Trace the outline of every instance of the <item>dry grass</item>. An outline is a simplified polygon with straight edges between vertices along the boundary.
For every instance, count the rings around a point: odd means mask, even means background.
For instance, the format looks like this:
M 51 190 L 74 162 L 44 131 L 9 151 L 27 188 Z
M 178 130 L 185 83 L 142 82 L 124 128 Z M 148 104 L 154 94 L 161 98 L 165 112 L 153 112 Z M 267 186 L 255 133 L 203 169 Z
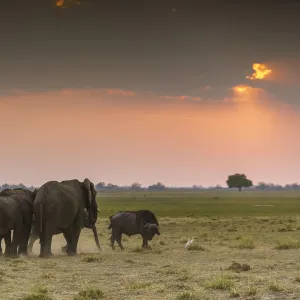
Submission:
M 83 229 L 79 243 L 78 256 L 69 257 L 60 252 L 60 247 L 65 244 L 62 234 L 53 238 L 54 257 L 47 259 L 38 258 L 39 245 L 37 241 L 33 248 L 34 254 L 28 258 L 12 259 L 0 258 L 0 291 L 1 299 L 26 300 L 93 300 L 102 299 L 117 300 L 121 299 L 140 300 L 160 299 L 165 300 L 224 300 L 232 298 L 250 300 L 261 300 L 270 299 L 275 300 L 300 299 L 299 269 L 300 269 L 298 231 L 279 231 L 277 229 L 297 226 L 296 222 L 292 223 L 290 217 L 254 217 L 216 218 L 204 217 L 197 219 L 185 217 L 180 218 L 160 217 L 161 235 L 149 243 L 152 249 L 146 250 L 141 248 L 142 241 L 140 237 L 134 236 L 123 242 L 125 249 L 112 251 L 109 245 L 109 233 L 106 219 L 100 219 L 97 225 L 103 249 L 101 253 L 96 248 L 91 231 L 87 229 Z M 249 271 L 234 272 L 228 268 L 234 261 L 252 266 Z M 190 249 L 184 249 L 184 244 L 190 236 L 196 238 Z
M 241 238 L 236 247 L 240 249 L 254 249 L 255 247 L 254 242 L 252 238 Z
M 227 276 L 221 275 L 216 278 L 212 279 L 213 280 L 207 282 L 206 285 L 207 288 L 219 290 L 229 290 L 234 287 L 234 282 L 229 278 Z
M 74 300 L 97 300 L 104 299 L 104 294 L 101 290 L 97 289 L 90 289 L 92 288 L 84 290 L 83 290 L 78 293 L 74 298 Z
M 300 248 L 300 241 L 292 238 L 290 237 L 287 237 L 283 238 L 279 239 L 281 240 L 277 240 L 277 244 L 276 249 L 281 250 L 296 249 Z

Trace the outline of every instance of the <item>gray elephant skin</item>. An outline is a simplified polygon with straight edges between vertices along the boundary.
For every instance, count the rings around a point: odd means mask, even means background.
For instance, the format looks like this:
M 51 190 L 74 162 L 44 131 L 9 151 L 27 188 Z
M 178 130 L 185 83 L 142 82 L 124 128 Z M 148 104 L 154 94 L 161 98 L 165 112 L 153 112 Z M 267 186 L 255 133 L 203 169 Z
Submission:
M 4 237 L 5 243 L 5 251 L 4 255 L 10 257 L 18 257 L 19 254 L 27 255 L 27 246 L 30 234 L 33 214 L 33 202 L 37 191 L 33 192 L 27 189 L 17 188 L 19 189 L 6 189 L 0 192 L 0 250 L 2 255 L 1 241 Z M 13 230 L 13 238 L 11 241 L 11 233 Z
M 95 225 L 90 225 L 89 222 L 89 218 L 88 213 L 85 209 L 84 211 L 83 222 L 83 226 L 80 228 L 87 228 L 92 229 L 94 236 L 95 242 L 98 249 L 101 250 L 101 248 L 97 232 L 96 227 Z M 32 250 L 34 242 L 39 239 L 39 232 L 35 222 L 35 217 L 33 216 L 32 228 L 29 241 L 28 248 L 28 252 L 32 254 Z M 62 247 L 61 248 L 64 253 L 66 253 L 66 249 L 67 245 L 66 245 Z M 55 232 L 54 235 L 61 234 L 62 232 L 63 231 L 59 230 Z M 100 212 L 99 209 L 98 212 Z
M 143 241 L 142 248 L 148 248 L 148 241 L 153 239 L 155 234 L 160 235 L 158 222 L 154 213 L 148 210 L 140 210 L 138 211 L 121 211 L 114 215 L 109 217 L 110 223 L 108 229 L 112 229 L 111 239 L 111 246 L 113 251 L 115 249 L 114 244 L 116 240 L 122 251 L 124 248 L 121 241 L 122 237 L 122 233 L 128 236 L 139 234 L 143 237 Z
M 40 243 L 40 257 L 48 257 L 52 255 L 51 249 L 52 237 L 58 232 L 62 232 L 67 242 L 66 253 L 69 255 L 73 255 L 77 254 L 77 246 L 83 222 L 84 210 L 85 208 L 88 213 L 88 220 L 90 227 L 96 224 L 98 213 L 98 209 L 96 201 L 96 191 L 92 182 L 88 179 L 86 179 L 82 182 L 76 179 L 59 182 L 55 181 L 50 181 L 41 186 L 37 192 L 33 207 L 35 218 L 36 226 L 39 233 Z

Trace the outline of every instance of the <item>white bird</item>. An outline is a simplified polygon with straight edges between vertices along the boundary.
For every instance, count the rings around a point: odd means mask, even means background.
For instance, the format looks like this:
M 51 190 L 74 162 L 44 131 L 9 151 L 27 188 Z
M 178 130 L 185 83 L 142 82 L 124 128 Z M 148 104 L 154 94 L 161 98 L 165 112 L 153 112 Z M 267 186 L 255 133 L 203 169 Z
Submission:
M 188 243 L 186 243 L 184 248 L 188 248 L 192 243 L 194 241 L 194 237 L 193 236 L 191 240 L 190 237 L 187 242 Z

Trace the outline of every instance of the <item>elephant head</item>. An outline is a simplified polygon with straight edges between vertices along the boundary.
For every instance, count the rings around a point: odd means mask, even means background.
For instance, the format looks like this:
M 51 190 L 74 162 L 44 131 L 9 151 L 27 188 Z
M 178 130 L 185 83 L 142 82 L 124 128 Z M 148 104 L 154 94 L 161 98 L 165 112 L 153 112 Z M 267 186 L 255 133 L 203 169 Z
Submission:
M 160 235 L 159 229 L 157 225 L 156 224 L 146 223 L 143 228 L 144 230 L 145 236 L 146 236 L 148 240 L 152 240 L 155 234 Z
M 91 226 L 95 224 L 97 220 L 98 212 L 98 208 L 96 200 L 96 197 L 97 193 L 94 187 L 94 185 L 89 179 L 85 179 L 84 182 L 84 187 L 86 190 L 88 197 L 86 198 L 88 198 L 86 202 L 86 208 L 88 212 L 89 218 L 89 222 Z

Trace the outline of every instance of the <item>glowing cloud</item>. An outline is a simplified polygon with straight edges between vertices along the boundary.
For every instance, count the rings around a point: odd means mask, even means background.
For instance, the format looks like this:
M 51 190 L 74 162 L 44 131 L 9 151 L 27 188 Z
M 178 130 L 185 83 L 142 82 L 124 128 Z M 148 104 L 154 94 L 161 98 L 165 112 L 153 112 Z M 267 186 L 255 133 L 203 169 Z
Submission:
M 59 7 L 64 8 L 65 6 L 65 0 L 56 0 L 56 7 Z M 76 0 L 68 0 L 68 2 L 77 3 L 75 4 L 80 4 L 80 2 Z
M 236 86 L 232 88 L 233 90 L 234 91 L 238 93 L 246 93 L 251 87 L 243 85 L 239 85 L 237 86 Z
M 132 96 L 130 97 L 136 96 L 136 93 L 132 91 L 117 89 L 108 89 L 106 93 L 108 95 L 115 95 L 115 94 L 123 96 Z
M 231 88 L 233 92 L 233 96 L 231 99 L 225 98 L 225 102 L 233 102 L 237 103 L 246 102 L 252 103 L 263 102 L 270 100 L 270 97 L 266 91 L 260 88 L 254 88 L 248 85 L 238 85 Z
M 62 7 L 64 4 L 64 0 L 56 0 L 56 6 L 58 7 Z
M 184 96 L 160 96 L 160 98 L 164 99 L 175 100 L 184 101 L 188 100 L 193 101 L 199 101 L 203 100 L 199 97 L 186 96 L 182 95 Z
M 254 80 L 259 79 L 259 80 L 263 79 L 272 73 L 272 70 L 268 68 L 265 64 L 254 63 L 253 66 L 254 73 L 250 76 L 246 76 L 247 79 Z

